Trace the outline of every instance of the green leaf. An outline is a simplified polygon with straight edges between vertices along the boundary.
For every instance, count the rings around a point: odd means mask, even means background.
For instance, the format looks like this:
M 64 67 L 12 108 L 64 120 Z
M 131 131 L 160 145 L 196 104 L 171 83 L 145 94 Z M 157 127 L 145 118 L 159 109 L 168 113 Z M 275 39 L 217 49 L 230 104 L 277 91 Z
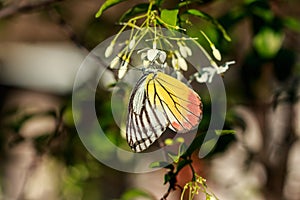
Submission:
M 169 163 L 164 161 L 155 161 L 157 162 L 153 162 L 150 164 L 150 168 L 160 168 L 165 167 L 169 165 Z
M 208 155 L 216 146 L 216 145 L 218 138 L 212 137 L 214 138 L 212 138 L 208 140 L 203 143 L 199 152 L 199 156 L 202 157 L 205 155 Z
M 171 173 L 168 173 L 164 175 L 164 184 L 168 183 L 172 178 L 171 177 L 175 175 L 173 173 L 169 174 Z
M 255 49 L 261 57 L 269 59 L 275 57 L 282 45 L 284 35 L 282 32 L 278 32 L 270 28 L 263 28 L 263 29 L 259 31 L 256 35 L 253 40 L 253 44 Z
M 149 199 L 153 199 L 153 197 L 147 192 L 143 190 L 134 188 L 134 189 L 127 190 L 121 197 L 120 199 L 123 200 L 130 200 L 139 198 L 143 197 L 144 200 L 144 198 Z
M 186 152 L 180 157 L 185 158 L 187 157 L 192 155 L 191 154 L 195 151 L 200 147 L 201 147 L 202 144 L 206 135 L 203 133 L 201 134 L 196 137 L 188 148 Z
M 188 0 L 184 1 L 178 4 L 178 7 L 181 7 L 189 5 L 195 3 L 200 4 L 200 5 L 208 3 L 212 1 L 213 0 L 191 0 L 187 1 Z
M 106 0 L 104 3 L 97 12 L 95 16 L 97 18 L 99 18 L 105 10 L 121 2 L 125 1 L 127 0 Z
M 215 133 L 220 136 L 223 135 L 231 134 L 235 134 L 237 132 L 234 130 L 215 130 Z
M 218 28 L 221 32 L 223 36 L 227 41 L 231 41 L 231 39 L 224 28 L 223 27 L 217 20 L 206 13 L 195 9 L 191 9 L 187 10 L 187 13 L 194 16 L 202 18 L 205 20 L 209 21 Z
M 176 26 L 177 24 L 177 22 L 178 18 L 177 18 L 179 10 L 177 9 L 172 10 L 164 9 L 163 9 L 161 13 L 161 19 L 167 24 L 171 26 Z
M 163 0 L 155 0 L 155 4 L 159 7 L 161 6 L 161 4 L 165 1 Z
M 300 24 L 299 20 L 292 17 L 285 17 L 283 20 L 283 24 L 288 28 L 294 31 L 299 32 L 300 32 Z
M 177 163 L 180 157 L 178 155 L 174 154 L 168 153 L 168 155 L 172 160 L 174 163 Z
M 261 18 L 266 22 L 272 22 L 270 21 L 274 20 L 274 15 L 273 11 L 272 11 L 268 8 L 261 7 L 257 6 L 258 7 L 254 7 L 252 10 L 253 14 L 255 14 L 257 16 Z
M 120 21 L 125 21 L 134 16 L 144 13 L 146 13 L 148 9 L 149 5 L 148 3 L 142 3 L 144 4 L 139 4 L 134 6 L 128 10 L 121 16 Z

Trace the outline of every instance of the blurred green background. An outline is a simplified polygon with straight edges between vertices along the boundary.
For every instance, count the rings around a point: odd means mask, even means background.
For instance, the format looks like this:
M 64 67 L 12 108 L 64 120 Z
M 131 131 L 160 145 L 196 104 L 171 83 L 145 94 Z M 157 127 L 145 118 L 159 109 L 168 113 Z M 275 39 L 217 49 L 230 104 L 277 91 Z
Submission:
M 101 164 L 89 154 L 79 139 L 72 120 L 71 98 L 73 82 L 77 71 L 88 52 L 105 39 L 115 34 L 121 28 L 116 23 L 124 12 L 138 2 L 148 2 L 132 0 L 126 1 L 105 11 L 99 20 L 94 18 L 95 14 L 104 1 L 88 0 L 49 0 L 45 1 L 31 0 L 1 0 L 0 5 L 0 117 L 0 199 L 88 199 L 134 199 L 134 196 L 141 196 L 145 199 L 159 199 L 168 188 L 163 183 L 164 170 L 143 174 L 128 174 L 111 169 Z M 300 112 L 299 96 L 300 66 L 299 62 L 300 38 L 300 2 L 295 0 L 275 0 L 271 1 L 259 0 L 212 0 L 208 1 L 197 1 L 189 7 L 206 12 L 218 20 L 227 31 L 232 41 L 226 41 L 219 30 L 212 23 L 196 17 L 189 17 L 193 25 L 184 25 L 190 36 L 200 38 L 200 43 L 209 51 L 209 46 L 198 30 L 203 30 L 221 52 L 224 60 L 235 60 L 236 62 L 223 77 L 226 88 L 228 109 L 224 129 L 234 129 L 236 134 L 222 136 L 214 152 L 206 158 L 195 162 L 200 174 L 207 179 L 209 187 L 222 200 L 248 199 L 293 200 L 300 200 L 300 181 L 299 160 Z M 99 113 L 106 113 L 108 117 L 99 123 L 107 130 L 110 139 L 118 143 L 124 144 L 110 114 L 110 93 L 99 89 L 96 99 Z M 165 1 L 164 8 L 172 8 L 181 1 Z M 169 198 L 178 199 L 179 191 L 175 191 Z M 200 94 L 204 102 L 210 97 L 205 94 Z M 130 188 L 141 188 L 137 190 L 126 193 Z M 181 20 L 186 20 L 187 16 L 183 14 Z M 181 177 L 183 183 L 185 178 Z

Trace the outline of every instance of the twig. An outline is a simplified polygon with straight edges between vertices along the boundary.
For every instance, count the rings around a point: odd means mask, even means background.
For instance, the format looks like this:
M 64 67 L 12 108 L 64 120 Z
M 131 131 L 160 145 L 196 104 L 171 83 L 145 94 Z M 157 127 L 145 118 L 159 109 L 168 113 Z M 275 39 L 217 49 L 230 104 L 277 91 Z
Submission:
M 27 12 L 38 9 L 44 8 L 52 4 L 64 0 L 44 0 L 40 1 L 32 2 L 25 4 L 21 4 L 19 5 L 13 4 L 5 7 L 0 10 L 0 19 L 7 18 L 19 13 Z
M 69 39 L 71 41 L 79 48 L 85 52 L 85 53 L 89 53 L 90 51 L 85 45 L 82 40 L 77 36 L 79 35 L 75 33 L 74 29 L 70 25 L 61 15 L 57 10 L 53 8 L 54 9 L 49 9 L 48 12 L 49 15 L 55 24 L 57 24 L 57 26 L 61 28 L 61 29 Z

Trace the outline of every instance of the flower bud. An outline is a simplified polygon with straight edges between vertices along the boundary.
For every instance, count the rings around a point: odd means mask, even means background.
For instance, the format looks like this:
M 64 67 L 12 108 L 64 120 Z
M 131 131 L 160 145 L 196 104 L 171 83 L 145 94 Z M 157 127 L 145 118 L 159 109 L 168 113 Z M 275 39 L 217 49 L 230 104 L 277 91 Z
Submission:
M 177 43 L 179 47 L 179 51 L 181 55 L 185 58 L 187 58 L 187 57 L 192 55 L 192 52 L 190 48 L 183 42 L 179 42 Z
M 183 69 L 181 70 L 187 71 L 188 67 L 186 62 L 184 58 L 180 55 L 178 51 L 175 51 L 175 55 L 177 56 L 177 64 L 178 66 L 176 67 Z
M 133 49 L 133 48 L 135 44 L 135 38 L 133 38 L 129 43 L 128 47 L 129 49 Z
M 181 55 L 185 58 L 187 57 L 187 52 L 185 48 L 185 46 L 183 46 L 183 44 L 179 42 L 177 42 L 177 43 L 179 47 L 179 51 Z
M 109 46 L 106 48 L 105 52 L 105 56 L 106 58 L 112 55 L 114 46 L 116 44 L 113 42 L 111 42 Z
M 211 46 L 213 55 L 219 62 L 221 59 L 221 54 L 217 48 L 213 45 Z
M 125 59 L 127 60 L 123 60 L 123 61 L 120 68 L 118 72 L 118 77 L 119 79 L 123 78 L 127 71 L 129 62 L 129 59 Z
M 120 62 L 120 58 L 117 56 L 111 61 L 110 65 L 110 69 L 115 69 L 119 66 Z
M 180 68 L 178 64 L 178 59 L 173 55 L 175 54 L 172 54 L 172 58 L 171 62 L 173 67 L 175 70 L 179 70 Z

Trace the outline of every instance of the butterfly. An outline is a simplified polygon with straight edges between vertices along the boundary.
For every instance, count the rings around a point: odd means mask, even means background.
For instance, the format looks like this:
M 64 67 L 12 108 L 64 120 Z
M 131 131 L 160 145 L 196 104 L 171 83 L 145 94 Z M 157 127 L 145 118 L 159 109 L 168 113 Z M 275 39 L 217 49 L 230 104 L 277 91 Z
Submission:
M 202 118 L 203 106 L 200 98 L 198 94 L 184 83 L 177 79 L 156 69 L 152 69 L 145 72 L 137 82 L 131 93 L 129 101 L 126 128 L 126 138 L 129 145 L 134 152 L 140 152 L 145 150 L 159 138 L 166 130 L 168 128 L 178 133 L 185 133 L 197 128 Z

